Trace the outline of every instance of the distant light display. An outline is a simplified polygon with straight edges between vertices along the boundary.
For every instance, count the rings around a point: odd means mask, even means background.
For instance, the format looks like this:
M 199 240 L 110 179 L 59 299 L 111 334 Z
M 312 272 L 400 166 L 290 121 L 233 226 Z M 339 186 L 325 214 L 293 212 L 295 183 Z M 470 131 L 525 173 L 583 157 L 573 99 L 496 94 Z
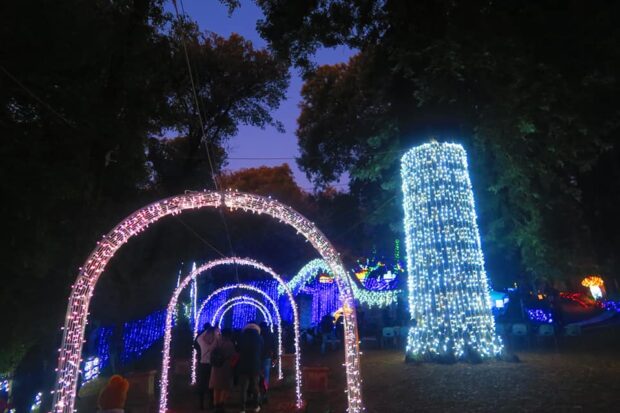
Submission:
M 164 337 L 166 316 L 166 310 L 159 310 L 141 319 L 131 321 L 124 323 L 123 330 L 123 350 L 121 356 L 121 363 L 126 364 L 141 357 L 145 351 L 149 349 L 154 343 Z
M 100 375 L 101 371 L 100 359 L 97 357 L 90 357 L 85 360 L 84 364 L 83 379 L 83 384 L 96 378 Z
M 553 319 L 551 311 L 547 311 L 542 309 L 529 309 L 527 310 L 528 318 L 532 321 L 540 323 L 549 323 L 549 324 L 553 323 Z
M 376 306 L 381 308 L 396 303 L 401 290 L 371 291 L 358 286 L 354 281 L 349 278 L 353 292 L 354 298 L 361 303 L 371 307 Z M 318 275 L 324 274 L 328 276 L 333 276 L 329 266 L 323 259 L 313 259 L 301 268 L 300 270 L 288 283 L 289 288 L 293 291 L 298 292 L 304 290 L 304 286 L 313 280 Z M 326 288 L 322 294 L 328 294 Z M 312 287 L 309 288 L 304 291 L 311 291 Z M 336 292 L 340 291 L 337 288 Z M 331 302 L 331 297 L 328 298 Z
M 202 265 L 183 278 L 173 293 L 168 305 L 168 310 L 171 315 L 166 317 L 166 323 L 164 335 L 164 345 L 162 367 L 162 373 L 160 383 L 161 392 L 160 395 L 160 413 L 165 413 L 167 404 L 167 394 L 172 333 L 172 314 L 177 305 L 180 294 L 189 284 L 199 276 L 209 270 L 219 266 L 234 265 L 247 266 L 266 273 L 280 285 L 284 287 L 291 306 L 293 311 L 293 318 L 294 340 L 296 350 L 295 355 L 295 377 L 297 401 L 297 405 L 302 406 L 301 391 L 300 354 L 299 349 L 300 342 L 299 337 L 299 320 L 298 311 L 291 291 L 286 285 L 283 279 L 272 269 L 257 261 L 247 258 L 232 257 L 212 260 Z M 195 374 L 193 371 L 192 376 L 192 380 L 194 380 Z
M 596 300 L 600 300 L 603 298 L 603 294 L 604 282 L 602 278 L 594 275 L 590 275 L 583 279 L 581 283 L 584 286 L 589 288 L 593 298 Z
M 96 345 L 97 351 L 97 357 L 99 360 L 99 366 L 101 370 L 102 370 L 108 366 L 110 362 L 110 350 L 111 340 L 113 336 L 114 332 L 114 326 L 110 327 L 100 327 L 98 332 Z
M 5 393 L 10 393 L 11 389 L 10 385 L 10 381 L 7 379 L 0 379 L 0 391 L 7 392 Z
M 33 412 L 37 412 L 40 410 L 42 401 L 42 392 L 38 392 L 35 396 L 34 402 L 33 403 L 30 408 L 30 411 Z
M 488 283 L 485 271 L 472 190 L 465 151 L 461 145 L 435 142 L 413 148 L 402 157 L 401 164 L 402 187 L 404 196 L 404 231 L 406 239 L 410 315 L 416 324 L 410 329 L 407 342 L 407 353 L 414 357 L 464 357 L 467 352 L 477 353 L 481 357 L 491 357 L 501 353 L 503 346 L 495 331 L 494 319 L 492 315 Z
M 401 260 L 400 253 L 400 241 L 397 239 L 394 244 L 394 254 L 393 258 L 377 257 L 376 250 L 371 258 L 365 258 L 358 260 L 356 266 L 350 271 L 360 282 L 365 288 L 372 291 L 393 290 L 397 289 L 398 282 L 399 278 L 407 276 L 404 264 Z
M 213 325 L 217 326 L 221 329 L 225 319 L 226 313 L 233 309 L 241 307 L 251 307 L 260 313 L 263 319 L 270 328 L 270 331 L 273 332 L 273 320 L 269 311 L 266 306 L 265 306 L 257 300 L 250 297 L 234 297 L 236 298 L 229 299 L 227 303 L 218 310 L 213 320 Z M 256 317 L 251 321 L 261 322 Z M 240 327 L 243 328 L 247 323 Z M 256 311 L 252 312 L 256 315 Z M 233 320 L 233 326 L 234 324 L 234 318 Z
M 73 413 L 80 371 L 84 335 L 88 318 L 90 301 L 93 295 L 96 284 L 109 262 L 119 249 L 133 237 L 145 230 L 150 225 L 167 216 L 180 214 L 185 211 L 205 208 L 216 209 L 223 207 L 234 213 L 240 211 L 267 215 L 280 221 L 291 227 L 307 240 L 328 263 L 338 283 L 343 306 L 352 310 L 345 318 L 344 329 L 344 345 L 348 406 L 349 413 L 359 413 L 363 410 L 356 314 L 354 308 L 353 293 L 346 277 L 346 272 L 337 251 L 316 225 L 291 208 L 276 201 L 262 196 L 232 191 L 223 192 L 213 191 L 190 192 L 158 201 L 138 210 L 122 221 L 100 240 L 79 271 L 78 277 L 72 286 L 64 322 L 62 342 L 58 352 L 57 376 L 54 391 L 53 412 L 58 413 Z M 166 379 L 161 381 L 160 404 L 160 413 L 167 413 L 167 369 L 169 361 L 165 355 L 162 376 L 166 375 Z M 171 328 L 173 315 L 177 304 L 176 299 L 169 313 L 170 319 L 166 321 L 166 329 Z M 302 408 L 301 387 L 295 389 L 297 408 Z M 292 308 L 297 321 L 296 307 Z

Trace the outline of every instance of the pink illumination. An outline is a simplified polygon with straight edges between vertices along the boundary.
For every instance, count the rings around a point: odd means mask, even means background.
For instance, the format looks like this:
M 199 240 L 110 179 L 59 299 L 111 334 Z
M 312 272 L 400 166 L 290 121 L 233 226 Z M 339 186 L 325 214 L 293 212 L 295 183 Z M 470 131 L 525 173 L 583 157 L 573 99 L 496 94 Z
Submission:
M 344 363 L 347 375 L 348 412 L 357 413 L 363 411 L 356 316 L 350 282 L 337 252 L 328 240 L 314 224 L 291 208 L 271 199 L 256 195 L 237 192 L 190 192 L 156 202 L 137 211 L 121 222 L 100 241 L 79 272 L 77 279 L 72 287 L 65 319 L 63 338 L 59 353 L 53 408 L 55 413 L 73 413 L 84 338 L 84 332 L 87 322 L 89 305 L 97 282 L 110 260 L 121 246 L 131 238 L 144 230 L 151 224 L 166 216 L 179 214 L 186 210 L 225 207 L 232 211 L 240 210 L 260 214 L 266 214 L 296 229 L 299 234 L 309 241 L 331 268 L 340 292 L 344 310 L 345 359 Z M 160 402 L 160 413 L 166 413 L 167 391 L 162 391 L 163 406 Z M 301 400 L 299 389 L 297 400 L 299 408 Z M 171 318 L 173 313 L 169 312 L 167 318 Z

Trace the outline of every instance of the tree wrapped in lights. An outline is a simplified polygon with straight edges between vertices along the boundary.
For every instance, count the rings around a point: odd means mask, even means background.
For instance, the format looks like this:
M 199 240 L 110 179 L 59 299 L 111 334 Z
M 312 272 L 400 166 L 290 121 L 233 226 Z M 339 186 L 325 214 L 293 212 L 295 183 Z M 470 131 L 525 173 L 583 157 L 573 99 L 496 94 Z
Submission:
M 416 324 L 410 329 L 407 343 L 407 357 L 459 359 L 468 356 L 473 358 L 496 356 L 502 351 L 503 346 L 496 334 L 491 308 L 489 289 L 479 235 L 472 188 L 468 172 L 466 153 L 461 145 L 434 142 L 410 149 L 403 157 L 401 164 L 402 187 L 404 196 L 404 228 L 406 239 L 410 315 Z

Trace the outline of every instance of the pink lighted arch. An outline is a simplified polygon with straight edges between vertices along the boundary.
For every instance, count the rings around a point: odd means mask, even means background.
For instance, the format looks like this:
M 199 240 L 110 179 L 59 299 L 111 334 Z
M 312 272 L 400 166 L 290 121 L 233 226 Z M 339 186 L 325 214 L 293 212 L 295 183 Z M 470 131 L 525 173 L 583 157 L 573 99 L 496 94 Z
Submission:
M 84 338 L 84 333 L 87 322 L 90 300 L 97 282 L 110 260 L 122 245 L 153 223 L 166 216 L 179 214 L 187 210 L 224 207 L 233 211 L 237 210 L 268 215 L 292 227 L 311 244 L 329 265 L 335 277 L 343 304 L 344 313 L 345 359 L 349 412 L 358 413 L 363 411 L 356 315 L 353 300 L 352 289 L 338 253 L 320 230 L 310 221 L 289 207 L 269 198 L 251 194 L 236 192 L 191 192 L 158 201 L 135 212 L 121 222 L 99 241 L 80 271 L 72 287 L 65 320 L 62 344 L 59 351 L 57 378 L 55 386 L 53 410 L 57 413 L 73 413 Z
M 187 287 L 192 280 L 209 270 L 216 267 L 224 265 L 235 265 L 248 266 L 264 272 L 273 278 L 284 290 L 292 307 L 294 328 L 295 360 L 295 378 L 297 405 L 302 407 L 301 382 L 300 359 L 299 314 L 292 292 L 289 288 L 284 280 L 271 268 L 257 261 L 247 258 L 231 257 L 229 258 L 222 258 L 210 261 L 193 270 L 189 275 L 182 279 L 173 293 L 168 305 L 166 319 L 164 335 L 162 367 L 160 385 L 160 413 L 166 413 L 167 409 L 168 383 L 171 341 L 172 337 L 173 315 L 177 306 L 178 298 L 183 289 Z

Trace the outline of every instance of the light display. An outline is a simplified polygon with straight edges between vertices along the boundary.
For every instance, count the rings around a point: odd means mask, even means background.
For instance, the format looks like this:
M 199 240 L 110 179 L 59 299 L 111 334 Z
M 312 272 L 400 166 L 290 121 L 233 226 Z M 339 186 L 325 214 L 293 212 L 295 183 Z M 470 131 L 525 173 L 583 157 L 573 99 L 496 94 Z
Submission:
M 34 401 L 30 408 L 30 412 L 40 411 L 42 400 L 42 392 L 38 392 L 35 396 L 35 397 Z
M 303 291 L 310 293 L 312 298 L 312 323 L 316 325 L 320 323 L 323 316 L 327 314 L 332 314 L 342 307 L 341 305 L 336 284 L 321 283 L 320 280 L 316 280 L 309 286 L 304 287 Z
M 153 203 L 135 212 L 121 222 L 102 238 L 79 270 L 79 274 L 71 290 L 63 330 L 63 339 L 59 352 L 57 374 L 54 393 L 53 411 L 57 413 L 73 413 L 80 367 L 85 328 L 87 323 L 89 305 L 97 282 L 112 257 L 129 239 L 145 230 L 150 225 L 167 216 L 180 214 L 184 211 L 205 208 L 216 209 L 223 206 L 232 211 L 242 211 L 268 215 L 293 228 L 313 246 L 330 267 L 338 285 L 343 305 L 353 311 L 345 315 L 344 329 L 345 367 L 347 375 L 347 395 L 349 412 L 356 413 L 363 411 L 356 313 L 354 309 L 352 288 L 338 253 L 321 231 L 310 221 L 289 207 L 269 198 L 235 191 L 225 192 L 205 191 L 203 192 L 189 192 Z M 160 406 L 160 413 L 166 413 L 167 392 L 163 391 Z M 300 388 L 296 400 L 301 404 Z
M 11 388 L 10 385 L 10 381 L 7 379 L 0 379 L 0 392 L 3 392 L 10 393 Z
M 227 265 L 235 265 L 248 266 L 266 273 L 283 286 L 292 308 L 294 324 L 295 362 L 295 371 L 296 387 L 297 405 L 302 407 L 301 388 L 301 382 L 300 359 L 299 320 L 297 308 L 291 290 L 287 287 L 285 282 L 274 270 L 257 261 L 247 258 L 232 257 L 232 258 L 217 259 L 206 263 L 197 268 L 184 278 L 174 292 L 168 305 L 169 314 L 166 318 L 166 324 L 164 336 L 164 346 L 163 353 L 162 372 L 160 384 L 160 413 L 165 413 L 167 408 L 167 395 L 170 355 L 170 349 L 172 333 L 172 313 L 177 304 L 180 293 L 191 282 L 199 276 L 209 270 L 218 266 Z M 196 374 L 192 373 L 192 380 Z M 192 357 L 196 358 L 195 353 Z
M 380 307 L 385 307 L 397 302 L 401 290 L 375 291 L 371 291 L 359 286 L 348 277 L 355 299 L 361 303 L 371 307 L 375 306 Z M 333 277 L 333 273 L 328 263 L 322 259 L 313 259 L 301 268 L 299 272 L 289 281 L 288 285 L 291 290 L 298 292 L 308 282 L 319 274 L 324 273 Z M 341 294 L 339 288 L 337 293 Z
M 99 360 L 99 364 L 101 371 L 109 364 L 110 360 L 110 346 L 112 337 L 114 333 L 114 327 L 100 327 L 97 338 L 97 357 Z
M 530 320 L 535 322 L 542 323 L 553 323 L 553 319 L 552 314 L 550 311 L 546 311 L 542 309 L 528 309 L 527 311 L 528 317 Z
M 164 335 L 166 316 L 166 310 L 158 310 L 141 319 L 130 321 L 123 324 L 123 350 L 121 356 L 121 362 L 125 365 L 130 362 L 137 359 L 157 341 L 161 339 Z
M 462 358 L 469 352 L 484 358 L 501 354 L 503 346 L 495 331 L 494 319 L 492 315 L 489 290 L 477 224 L 472 187 L 469 176 L 465 150 L 458 144 L 432 142 L 413 148 L 404 155 L 401 162 L 402 189 L 404 196 L 404 230 L 406 237 L 409 300 L 410 316 L 416 322 L 409 332 L 407 343 L 407 354 L 413 357 L 435 357 Z
M 90 357 L 85 360 L 84 364 L 83 379 L 83 384 L 98 377 L 101 371 L 100 360 L 98 357 Z
M 229 311 L 240 306 L 249 306 L 255 308 L 262 316 L 264 321 L 269 325 L 271 332 L 273 332 L 273 320 L 267 308 L 257 300 L 250 297 L 234 297 L 236 298 L 230 299 L 228 303 L 217 311 L 213 321 L 213 325 L 217 325 L 220 330 L 226 315 Z
M 599 300 L 603 298 L 603 294 L 604 282 L 602 278 L 598 276 L 590 275 L 585 278 L 581 281 L 582 286 L 589 288 L 593 298 L 596 300 Z
M 251 291 L 260 295 L 270 304 L 276 317 L 276 322 L 278 329 L 278 380 L 283 378 L 281 358 L 283 353 L 282 338 L 282 321 L 279 309 L 277 303 L 265 292 L 256 286 L 247 284 L 234 284 L 217 289 L 212 292 L 201 304 L 197 311 L 197 319 L 201 319 L 201 316 L 210 303 L 217 297 L 225 296 L 225 293 L 232 290 L 242 290 Z M 198 359 L 196 350 L 194 347 L 192 355 L 191 384 L 196 384 L 196 372 Z M 193 336 L 195 341 L 198 334 L 198 324 L 194 328 Z M 228 302 L 225 298 L 221 303 L 217 304 L 218 309 Z M 213 321 L 217 313 L 216 309 L 211 317 L 211 324 L 214 325 Z M 299 351 L 298 346 L 295 351 Z M 270 324 L 273 326 L 273 322 Z
M 358 260 L 356 267 L 351 270 L 355 277 L 368 290 L 376 291 L 387 290 L 394 290 L 397 288 L 398 278 L 404 276 L 406 271 L 403 264 L 400 259 L 400 241 L 397 239 L 394 244 L 394 259 L 378 258 L 375 250 L 372 258 L 366 258 Z

